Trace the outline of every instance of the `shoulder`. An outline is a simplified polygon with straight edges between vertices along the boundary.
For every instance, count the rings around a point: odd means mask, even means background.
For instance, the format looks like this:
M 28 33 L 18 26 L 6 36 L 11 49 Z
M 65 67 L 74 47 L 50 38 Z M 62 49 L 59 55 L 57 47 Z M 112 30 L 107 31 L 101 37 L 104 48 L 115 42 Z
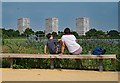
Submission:
M 64 38 L 66 36 L 64 35 L 63 34 L 61 38 Z
M 63 35 L 61 38 L 62 41 L 64 41 L 66 37 L 66 35 Z
M 75 38 L 77 38 L 73 35 L 70 35 Z

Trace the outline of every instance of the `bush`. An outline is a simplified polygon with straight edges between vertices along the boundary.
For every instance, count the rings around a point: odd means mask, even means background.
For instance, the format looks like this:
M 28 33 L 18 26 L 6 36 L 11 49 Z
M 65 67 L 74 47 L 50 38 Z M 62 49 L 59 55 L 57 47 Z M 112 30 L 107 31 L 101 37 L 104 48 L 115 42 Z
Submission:
M 100 46 L 104 48 L 105 50 L 106 48 L 106 54 L 116 54 L 117 56 L 117 61 L 113 63 L 114 62 L 110 62 L 112 61 L 108 59 L 109 60 L 104 60 L 104 66 L 105 70 L 109 70 L 116 71 L 114 70 L 120 71 L 120 56 L 119 49 L 120 45 L 119 42 L 118 44 L 119 40 L 107 39 L 102 40 L 96 39 L 98 40 L 94 39 L 95 40 L 91 39 L 92 40 L 88 39 L 83 39 L 78 41 L 81 46 L 83 47 L 83 51 L 82 54 L 88 54 L 89 51 L 92 51 L 93 48 L 97 46 Z M 4 39 L 3 41 L 4 43 L 2 47 L 3 51 L 3 53 L 19 53 L 36 54 L 43 54 L 44 42 L 31 42 L 24 39 Z M 81 69 L 98 69 L 98 60 L 93 60 L 85 59 L 87 60 L 82 60 L 83 64 L 83 68 L 82 66 L 78 66 L 76 61 L 74 60 L 66 60 L 62 59 L 64 60 L 55 59 L 55 64 L 56 62 L 55 67 L 58 68 L 77 68 L 77 67 Z M 48 59 L 16 59 L 15 58 L 13 67 L 16 68 L 50 68 L 50 60 Z M 9 61 L 7 59 L 3 59 L 3 67 L 9 67 Z M 68 52 L 69 51 L 65 50 L 65 53 L 68 54 Z M 48 51 L 47 49 L 47 53 L 49 53 Z

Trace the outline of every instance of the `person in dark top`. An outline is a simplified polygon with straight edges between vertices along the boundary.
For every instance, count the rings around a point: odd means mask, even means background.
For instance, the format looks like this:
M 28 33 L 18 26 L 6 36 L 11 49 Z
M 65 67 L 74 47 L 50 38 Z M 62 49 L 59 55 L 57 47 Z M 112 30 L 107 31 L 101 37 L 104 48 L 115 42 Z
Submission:
M 56 40 L 58 39 L 53 39 L 53 35 L 50 33 L 49 32 L 46 36 L 48 39 L 44 47 L 44 54 L 46 54 L 46 49 L 48 48 L 50 54 L 58 54 L 59 52 L 59 50 L 60 44 L 57 42 L 60 41 L 60 39 Z

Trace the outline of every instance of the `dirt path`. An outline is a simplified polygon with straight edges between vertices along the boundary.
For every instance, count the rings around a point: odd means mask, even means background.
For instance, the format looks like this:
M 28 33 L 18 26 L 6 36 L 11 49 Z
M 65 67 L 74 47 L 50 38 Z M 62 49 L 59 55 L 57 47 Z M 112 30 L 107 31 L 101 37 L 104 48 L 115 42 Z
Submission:
M 55 70 L 45 69 L 28 69 L 30 70 L 26 69 L 2 69 L 2 81 L 118 81 L 118 72 L 102 72 L 94 71 L 78 70 L 59 70 L 53 69 Z

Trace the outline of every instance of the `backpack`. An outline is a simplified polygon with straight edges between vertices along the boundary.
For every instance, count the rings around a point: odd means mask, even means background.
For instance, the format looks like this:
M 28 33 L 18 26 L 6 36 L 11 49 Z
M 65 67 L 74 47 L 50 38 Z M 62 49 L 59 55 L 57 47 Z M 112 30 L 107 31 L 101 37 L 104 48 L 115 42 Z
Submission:
M 105 54 L 106 50 L 98 46 L 94 48 L 92 52 L 93 55 L 100 55 Z

